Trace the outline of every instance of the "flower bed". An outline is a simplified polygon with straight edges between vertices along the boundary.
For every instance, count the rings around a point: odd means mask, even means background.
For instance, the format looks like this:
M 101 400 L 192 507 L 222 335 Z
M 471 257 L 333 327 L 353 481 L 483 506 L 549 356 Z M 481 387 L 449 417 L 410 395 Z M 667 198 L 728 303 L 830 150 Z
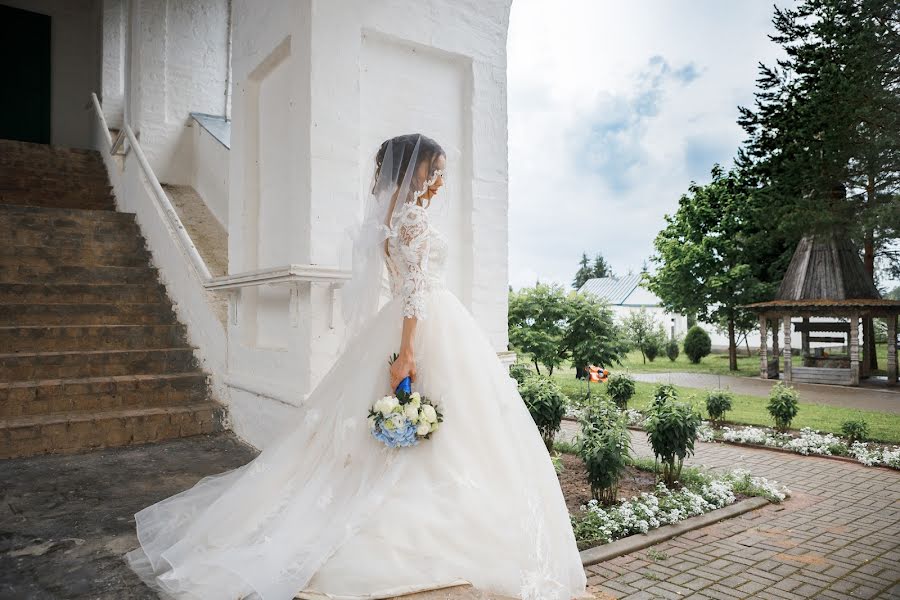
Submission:
M 883 466 L 900 470 L 900 447 L 896 446 L 892 447 L 855 441 L 851 446 L 842 438 L 829 433 L 822 433 L 805 427 L 795 434 L 787 433 L 779 433 L 771 429 L 748 426 L 745 427 L 724 427 L 718 432 L 714 432 L 714 437 L 728 442 L 740 444 L 749 444 L 779 448 L 805 455 L 832 456 L 848 456 L 867 466 Z
M 667 524 L 671 524 L 721 508 L 748 496 L 762 496 L 773 502 L 783 501 L 789 492 L 764 478 L 753 477 L 746 471 L 736 471 L 723 475 L 711 475 L 695 469 L 685 469 L 684 475 L 685 483 L 670 490 L 661 483 L 657 483 L 655 474 L 639 461 L 638 467 L 630 467 L 619 488 L 620 503 L 606 507 L 590 498 L 590 488 L 585 467 L 577 456 L 565 453 L 561 457 L 563 469 L 559 476 L 570 514 L 579 549 L 601 545 L 631 535 L 644 533 Z

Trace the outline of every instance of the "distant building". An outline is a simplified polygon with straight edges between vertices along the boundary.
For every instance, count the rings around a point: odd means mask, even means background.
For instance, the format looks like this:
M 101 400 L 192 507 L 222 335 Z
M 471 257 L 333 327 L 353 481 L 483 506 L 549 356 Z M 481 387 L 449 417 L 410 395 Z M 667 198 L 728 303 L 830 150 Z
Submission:
M 658 297 L 641 285 L 642 273 L 620 277 L 593 278 L 588 280 L 579 288 L 579 292 L 593 295 L 609 304 L 617 318 L 622 319 L 633 313 L 643 309 L 652 315 L 657 322 L 663 325 L 669 337 L 679 337 L 685 335 L 687 328 L 687 318 L 683 315 L 666 311 Z

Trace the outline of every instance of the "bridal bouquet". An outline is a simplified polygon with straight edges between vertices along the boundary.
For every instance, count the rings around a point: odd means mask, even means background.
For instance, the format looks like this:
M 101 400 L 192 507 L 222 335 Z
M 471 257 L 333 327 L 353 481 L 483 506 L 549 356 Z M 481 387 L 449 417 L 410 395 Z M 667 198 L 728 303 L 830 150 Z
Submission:
M 397 447 L 412 446 L 418 444 L 420 438 L 428 439 L 438 428 L 444 417 L 431 400 L 417 392 L 411 392 L 410 378 L 406 377 L 398 386 L 394 395 L 383 396 L 370 408 L 368 419 L 369 427 L 374 437 L 389 447 Z

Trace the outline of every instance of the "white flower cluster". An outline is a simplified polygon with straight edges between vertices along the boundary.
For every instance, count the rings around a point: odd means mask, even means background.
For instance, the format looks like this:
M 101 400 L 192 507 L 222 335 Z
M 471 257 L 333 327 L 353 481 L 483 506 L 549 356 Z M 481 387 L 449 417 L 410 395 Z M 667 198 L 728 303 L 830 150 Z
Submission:
M 837 449 L 843 454 L 842 448 L 846 449 L 847 454 L 866 466 L 886 466 L 900 470 L 900 446 L 886 447 L 876 446 L 870 449 L 869 444 L 862 442 L 855 442 L 849 447 L 844 439 L 830 433 L 821 433 L 810 428 L 802 428 L 797 436 L 778 433 L 772 430 L 749 426 L 738 428 L 723 427 L 722 439 L 729 442 L 753 444 L 782 448 L 805 455 L 832 456 Z
M 631 426 L 642 426 L 646 418 L 644 414 L 637 410 L 633 409 L 627 409 L 624 411 L 626 416 L 628 425 Z
M 897 469 L 900 469 L 900 446 L 888 447 L 877 447 L 871 450 L 865 442 L 854 442 L 849 451 L 850 455 L 863 464 L 867 466 L 885 466 Z
M 786 441 L 782 447 L 789 449 L 804 455 L 814 454 L 823 455 L 832 455 L 831 447 L 843 444 L 841 439 L 831 434 L 822 434 L 809 428 L 802 428 L 798 437 L 792 438 Z
M 749 471 L 738 469 L 720 476 L 708 477 L 705 483 L 672 491 L 660 482 L 653 493 L 643 493 L 638 496 L 623 500 L 618 505 L 607 507 L 602 506 L 594 499 L 581 507 L 582 515 L 573 517 L 573 526 L 579 540 L 595 540 L 606 543 L 634 534 L 643 533 L 666 524 L 671 524 L 733 504 L 736 500 L 736 491 L 748 495 L 762 496 L 773 502 L 783 501 L 790 493 L 788 489 L 764 478 L 751 476 Z
M 438 416 L 434 407 L 430 404 L 422 403 L 420 392 L 413 392 L 410 396 L 409 402 L 404 405 L 400 403 L 397 397 L 389 395 L 381 398 L 373 405 L 372 410 L 381 415 L 372 415 L 368 417 L 369 428 L 373 431 L 380 425 L 386 430 L 397 430 L 407 427 L 407 422 L 416 426 L 416 435 L 423 436 L 438 429 L 439 425 Z
M 707 421 L 703 421 L 698 428 L 697 433 L 697 439 L 702 442 L 711 442 L 715 441 L 714 433 L 713 429 Z

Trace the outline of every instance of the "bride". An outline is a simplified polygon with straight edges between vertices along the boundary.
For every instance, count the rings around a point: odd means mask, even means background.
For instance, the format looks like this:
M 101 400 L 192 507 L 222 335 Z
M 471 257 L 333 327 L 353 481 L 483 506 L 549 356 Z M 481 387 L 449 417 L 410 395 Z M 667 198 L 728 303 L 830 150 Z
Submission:
M 189 489 L 138 511 L 135 516 L 139 547 L 124 555 L 130 567 L 164 598 L 208 600 L 319 598 L 369 600 L 469 584 L 479 591 L 529 600 L 565 600 L 585 596 L 585 576 L 558 480 L 542 439 L 512 380 L 471 314 L 442 283 L 449 244 L 430 221 L 428 207 L 443 184 L 447 157 L 436 141 L 421 135 L 403 135 L 383 142 L 375 158 L 375 172 L 362 223 L 354 237 L 353 274 L 343 294 L 348 343 L 282 434 L 245 466 L 204 478 Z M 389 448 L 369 433 L 367 409 L 409 375 L 415 389 L 435 401 L 445 417 L 439 429 L 413 447 Z M 385 271 L 391 299 L 380 301 Z

